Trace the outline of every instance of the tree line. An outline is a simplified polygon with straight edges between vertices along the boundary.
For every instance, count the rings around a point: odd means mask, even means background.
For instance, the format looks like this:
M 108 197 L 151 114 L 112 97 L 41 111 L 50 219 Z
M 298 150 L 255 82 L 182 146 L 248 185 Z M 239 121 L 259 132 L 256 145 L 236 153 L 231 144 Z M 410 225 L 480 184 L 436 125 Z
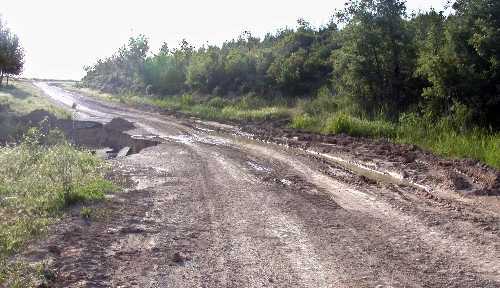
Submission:
M 432 10 L 409 14 L 404 0 L 354 0 L 347 2 L 343 10 L 336 11 L 329 24 L 317 28 L 301 18 L 295 28 L 285 28 L 258 38 L 247 32 L 219 46 L 210 45 L 197 48 L 184 41 L 177 47 L 171 48 L 165 43 L 158 52 L 150 55 L 148 39 L 144 36 L 134 37 L 113 56 L 100 60 L 94 65 L 85 69 L 87 73 L 82 82 L 87 86 L 114 93 L 134 92 L 163 97 L 191 92 L 209 96 L 234 97 L 250 93 L 269 99 L 279 97 L 293 100 L 299 98 L 312 98 L 319 94 L 331 97 L 341 106 L 347 106 L 354 113 L 373 118 L 382 116 L 387 119 L 397 120 L 403 112 L 415 112 L 430 118 L 437 118 L 453 115 L 462 119 L 464 124 L 477 125 L 498 131 L 500 127 L 500 60 L 500 0 L 457 0 L 452 5 L 452 12 L 447 15 L 443 12 Z
M 21 74 L 23 68 L 24 62 L 24 51 L 20 44 L 18 36 L 10 31 L 10 30 L 4 23 L 0 17 L 0 85 L 2 85 L 5 77 L 8 83 L 9 77 L 15 75 Z

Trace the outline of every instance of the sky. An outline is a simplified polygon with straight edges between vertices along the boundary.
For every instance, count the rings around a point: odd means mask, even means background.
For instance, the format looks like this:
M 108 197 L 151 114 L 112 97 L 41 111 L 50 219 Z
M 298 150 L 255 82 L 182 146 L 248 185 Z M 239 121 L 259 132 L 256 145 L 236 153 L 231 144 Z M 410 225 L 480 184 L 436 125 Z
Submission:
M 226 41 L 235 38 L 244 31 L 249 31 L 255 36 L 262 36 L 283 27 L 295 27 L 297 19 L 302 18 L 309 22 L 315 27 L 326 24 L 335 10 L 343 7 L 345 0 L 223 0 L 184 0 L 176 1 L 134 0 L 47 0 L 41 1 L 15 0 L 2 3 L 0 13 L 3 20 L 12 31 L 18 35 L 26 53 L 23 77 L 79 80 L 85 74 L 83 67 L 92 65 L 97 59 L 111 55 L 132 36 L 144 33 L 150 40 L 150 45 L 153 51 L 157 50 L 165 40 L 173 48 L 183 39 L 198 47 L 207 44 L 219 45 Z M 408 10 L 426 10 L 432 7 L 439 10 L 443 7 L 444 0 L 407 0 Z

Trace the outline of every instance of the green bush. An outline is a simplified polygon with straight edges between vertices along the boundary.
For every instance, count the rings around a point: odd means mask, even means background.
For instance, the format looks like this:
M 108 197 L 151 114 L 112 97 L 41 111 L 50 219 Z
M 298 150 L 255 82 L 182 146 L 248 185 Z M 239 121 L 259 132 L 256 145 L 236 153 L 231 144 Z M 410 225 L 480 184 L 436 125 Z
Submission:
M 311 115 L 317 115 L 330 114 L 336 112 L 339 108 L 335 98 L 331 95 L 325 93 L 317 95 L 319 96 L 310 101 L 305 101 L 303 105 L 303 111 Z
M 236 105 L 239 109 L 244 110 L 259 108 L 267 106 L 269 104 L 264 98 L 256 96 L 255 94 L 248 94 L 239 99 L 239 100 L 236 104 Z

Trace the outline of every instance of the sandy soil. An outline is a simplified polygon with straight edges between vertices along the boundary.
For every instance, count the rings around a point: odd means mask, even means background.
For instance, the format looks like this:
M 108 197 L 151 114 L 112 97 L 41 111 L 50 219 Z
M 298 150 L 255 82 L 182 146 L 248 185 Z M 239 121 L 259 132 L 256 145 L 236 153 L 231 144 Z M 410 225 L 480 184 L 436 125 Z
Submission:
M 82 219 L 76 211 L 54 228 L 49 238 L 32 246 L 24 256 L 33 261 L 48 260 L 53 277 L 48 284 L 55 287 L 500 287 L 500 200 L 498 196 L 498 171 L 474 163 L 439 159 L 415 148 L 340 136 L 325 138 L 275 127 L 255 126 L 239 127 L 170 116 L 104 103 L 42 83 L 41 88 L 56 101 L 66 104 L 76 102 L 82 109 L 78 117 L 107 122 L 116 116 L 131 122 L 136 127 L 127 132 L 137 138 L 159 141 L 158 145 L 147 148 L 135 154 L 110 160 L 114 167 L 113 177 L 127 184 L 127 190 L 94 207 L 96 212 L 90 220 Z

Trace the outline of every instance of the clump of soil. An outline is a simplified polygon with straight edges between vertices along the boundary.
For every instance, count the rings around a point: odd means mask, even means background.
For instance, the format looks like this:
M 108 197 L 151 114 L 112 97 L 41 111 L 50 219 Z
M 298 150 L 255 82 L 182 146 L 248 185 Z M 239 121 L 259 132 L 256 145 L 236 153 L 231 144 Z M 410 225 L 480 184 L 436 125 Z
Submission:
M 27 124 L 30 123 L 36 125 L 41 122 L 46 121 L 49 123 L 55 123 L 59 120 L 58 119 L 55 115 L 45 110 L 43 110 L 37 109 L 39 110 L 35 110 L 28 114 L 20 117 L 21 121 Z
M 122 118 L 114 118 L 107 124 L 106 125 L 106 129 L 114 131 L 121 131 L 121 132 L 130 130 L 135 128 L 134 124 Z

